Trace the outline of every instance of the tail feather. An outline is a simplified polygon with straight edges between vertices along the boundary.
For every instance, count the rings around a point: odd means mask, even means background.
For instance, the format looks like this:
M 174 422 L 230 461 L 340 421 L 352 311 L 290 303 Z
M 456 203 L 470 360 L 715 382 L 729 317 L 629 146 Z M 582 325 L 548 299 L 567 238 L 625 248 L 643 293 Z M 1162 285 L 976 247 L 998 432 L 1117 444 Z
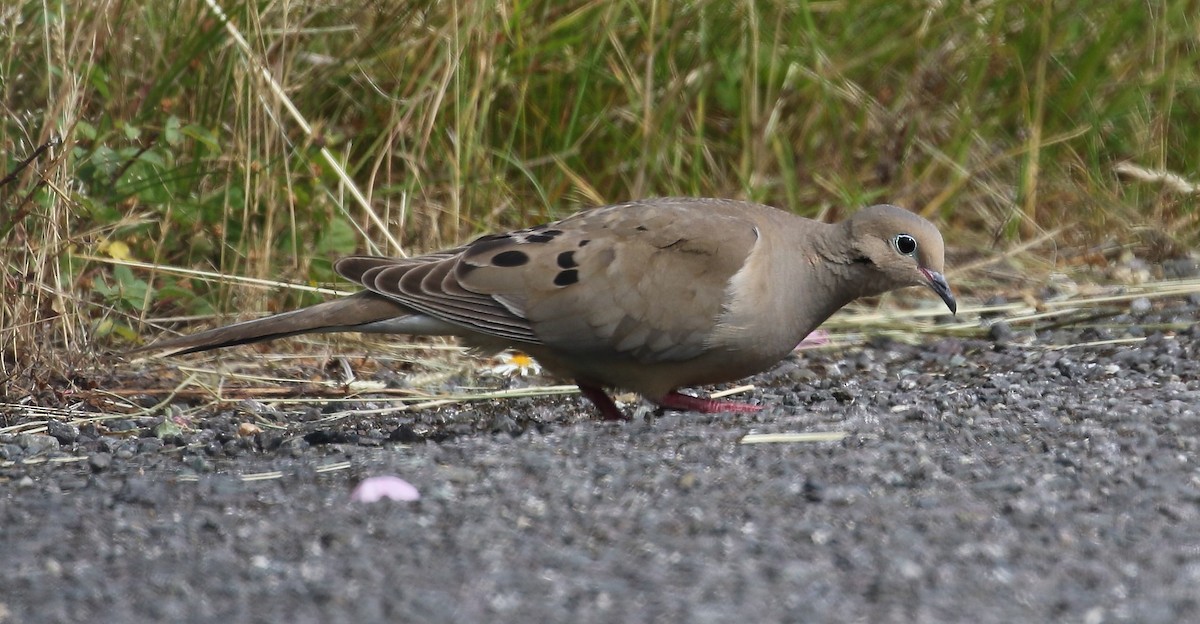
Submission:
M 264 318 L 246 321 L 185 336 L 163 340 L 133 350 L 129 353 L 157 352 L 160 356 L 192 353 L 270 340 L 308 333 L 367 331 L 379 331 L 380 326 L 395 328 L 401 326 L 398 320 L 419 314 L 403 305 L 365 290 L 351 296 Z

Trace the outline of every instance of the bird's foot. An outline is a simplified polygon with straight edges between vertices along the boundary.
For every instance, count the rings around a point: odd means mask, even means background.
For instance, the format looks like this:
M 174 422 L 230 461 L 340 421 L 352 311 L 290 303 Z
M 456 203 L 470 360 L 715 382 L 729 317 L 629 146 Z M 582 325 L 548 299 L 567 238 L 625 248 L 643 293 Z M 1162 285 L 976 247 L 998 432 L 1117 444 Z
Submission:
M 608 421 L 614 421 L 627 420 L 628 418 L 616 405 L 601 387 L 577 382 L 582 395 L 590 401 L 600 411 L 602 419 Z
M 680 410 L 689 410 L 704 413 L 718 413 L 722 412 L 739 413 L 747 413 L 760 411 L 763 406 L 748 403 L 729 401 L 723 401 L 707 398 L 696 397 L 672 391 L 654 402 L 665 409 Z

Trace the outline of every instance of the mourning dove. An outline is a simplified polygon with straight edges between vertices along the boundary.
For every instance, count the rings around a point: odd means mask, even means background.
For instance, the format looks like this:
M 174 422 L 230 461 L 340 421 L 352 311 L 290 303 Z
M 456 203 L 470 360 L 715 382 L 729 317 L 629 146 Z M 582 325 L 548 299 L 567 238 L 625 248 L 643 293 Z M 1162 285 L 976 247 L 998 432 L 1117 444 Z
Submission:
M 678 388 L 733 381 L 771 368 L 834 312 L 855 299 L 910 286 L 928 286 L 954 313 L 956 301 L 943 275 L 944 243 L 936 227 L 921 217 L 892 205 L 871 206 L 836 224 L 826 224 L 763 205 L 723 199 L 659 198 L 595 208 L 546 225 L 482 237 L 460 247 L 412 258 L 358 256 L 341 259 L 333 266 L 341 276 L 366 288 L 360 293 L 305 308 L 168 340 L 138 349 L 180 354 L 315 332 L 356 332 L 458 336 L 470 347 L 493 351 L 512 346 L 533 356 L 549 371 L 574 381 L 607 420 L 624 417 L 604 389 L 628 389 L 665 408 L 702 411 L 754 411 L 761 406 L 680 395 Z

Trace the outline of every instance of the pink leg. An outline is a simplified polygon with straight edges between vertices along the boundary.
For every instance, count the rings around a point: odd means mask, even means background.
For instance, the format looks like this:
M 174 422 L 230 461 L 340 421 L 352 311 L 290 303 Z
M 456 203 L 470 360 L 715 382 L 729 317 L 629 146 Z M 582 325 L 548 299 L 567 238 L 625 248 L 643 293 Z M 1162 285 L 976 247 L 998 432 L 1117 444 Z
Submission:
M 740 402 L 725 401 L 696 397 L 672 391 L 654 402 L 664 408 L 676 410 L 688 410 L 703 413 L 716 413 L 720 412 L 743 413 L 756 412 L 761 410 L 763 406 Z
M 628 420 L 627 416 L 623 414 L 612 400 L 601 387 L 583 383 L 576 382 L 583 396 L 593 403 L 600 412 L 603 420 L 611 421 Z

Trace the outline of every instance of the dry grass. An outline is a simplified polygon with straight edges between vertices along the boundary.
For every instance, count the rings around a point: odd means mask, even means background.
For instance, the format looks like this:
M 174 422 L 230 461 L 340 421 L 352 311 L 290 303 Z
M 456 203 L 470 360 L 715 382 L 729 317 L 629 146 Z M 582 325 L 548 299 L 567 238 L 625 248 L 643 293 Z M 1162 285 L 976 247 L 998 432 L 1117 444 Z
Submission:
M 9 399 L 79 385 L 78 371 L 94 370 L 98 351 L 131 345 L 167 320 L 292 307 L 322 295 L 286 285 L 331 283 L 330 258 L 361 249 L 397 254 L 447 245 L 487 230 L 524 225 L 593 204 L 639 196 L 680 194 L 746 197 L 829 219 L 880 199 L 907 205 L 942 222 L 953 245 L 985 261 L 1009 251 L 1024 277 L 1109 262 L 1128 250 L 1151 260 L 1178 255 L 1197 242 L 1200 69 L 1192 2 L 1099 5 L 1083 2 L 716 2 L 336 3 L 301 1 L 224 4 L 227 24 L 210 4 L 66 0 L 58 4 L 22 0 L 0 8 L 0 385 Z M 957 283 L 984 287 L 996 277 L 981 263 Z

